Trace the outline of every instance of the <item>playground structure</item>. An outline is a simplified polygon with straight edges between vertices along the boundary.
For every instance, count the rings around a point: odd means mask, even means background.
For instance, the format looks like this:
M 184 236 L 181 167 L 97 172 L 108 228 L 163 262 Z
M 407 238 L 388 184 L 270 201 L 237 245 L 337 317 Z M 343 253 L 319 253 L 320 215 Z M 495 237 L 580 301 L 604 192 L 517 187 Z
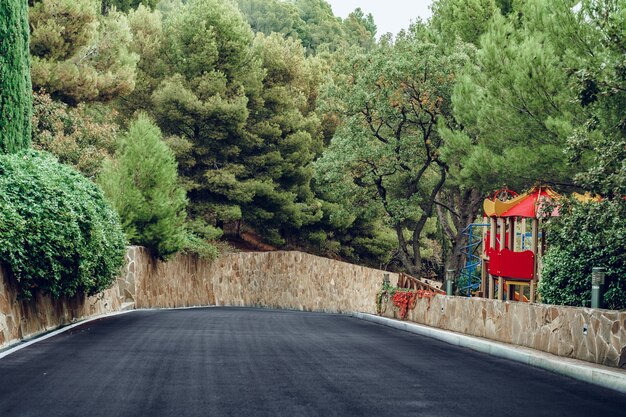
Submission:
M 464 284 L 459 290 L 462 295 L 476 295 L 499 300 L 535 301 L 537 284 L 540 279 L 541 258 L 545 250 L 545 234 L 542 229 L 542 222 L 545 217 L 558 216 L 558 209 L 551 209 L 549 205 L 561 196 L 548 187 L 535 187 L 520 195 L 510 190 L 501 190 L 483 201 L 484 217 L 483 223 L 472 223 L 463 232 L 468 238 L 468 243 L 464 250 L 466 263 L 460 275 Z M 476 253 L 482 242 L 480 254 Z M 476 275 L 480 266 L 480 278 Z M 482 229 L 482 234 L 478 233 L 478 228 Z
M 483 205 L 485 216 L 489 218 L 489 231 L 486 235 L 483 258 L 483 271 L 482 290 L 490 299 L 494 298 L 496 282 L 497 280 L 497 298 L 502 300 L 506 291 L 507 298 L 511 299 L 535 301 L 537 283 L 540 279 L 541 258 L 545 251 L 545 234 L 542 229 L 542 218 L 559 215 L 557 209 L 549 209 L 548 204 L 559 198 L 559 194 L 547 187 L 536 187 L 505 202 L 499 199 L 485 200 Z M 527 287 L 529 295 L 527 299 L 524 293 Z

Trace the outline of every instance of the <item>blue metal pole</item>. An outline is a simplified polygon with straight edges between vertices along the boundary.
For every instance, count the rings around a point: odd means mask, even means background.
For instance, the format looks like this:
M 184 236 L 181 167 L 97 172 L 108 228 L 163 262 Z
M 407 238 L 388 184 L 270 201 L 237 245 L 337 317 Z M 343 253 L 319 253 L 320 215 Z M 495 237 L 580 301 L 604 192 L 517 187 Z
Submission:
M 490 224 L 472 223 L 465 228 L 462 232 L 463 235 L 468 237 L 469 240 L 466 246 L 462 247 L 462 252 L 466 257 L 466 263 L 459 273 L 459 277 L 467 277 L 467 285 L 464 287 L 459 287 L 458 289 L 461 295 L 463 290 L 467 290 L 467 296 L 471 296 L 471 291 L 474 286 L 472 279 L 474 273 L 480 264 L 480 257 L 473 253 L 474 249 L 481 243 L 482 239 L 473 234 L 473 228 L 478 227 L 486 227 Z

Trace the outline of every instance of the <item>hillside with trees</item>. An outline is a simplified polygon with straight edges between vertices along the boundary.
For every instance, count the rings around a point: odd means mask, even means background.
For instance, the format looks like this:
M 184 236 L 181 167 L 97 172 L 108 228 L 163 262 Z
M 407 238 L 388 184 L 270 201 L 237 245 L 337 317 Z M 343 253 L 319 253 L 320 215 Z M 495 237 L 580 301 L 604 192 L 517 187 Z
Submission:
M 357 8 L 344 20 L 323 0 L 13 0 L 0 10 L 3 19 L 20 29 L 9 32 L 0 25 L 0 152 L 9 155 L 24 151 L 48 167 L 61 162 L 63 179 L 89 182 L 79 192 L 98 194 L 97 206 L 81 208 L 110 219 L 109 204 L 116 210 L 115 221 L 131 243 L 147 246 L 163 260 L 185 250 L 211 258 L 250 235 L 262 248 L 296 249 L 366 265 L 442 279 L 447 267 L 458 271 L 465 262 L 461 249 L 469 242 L 461 230 L 482 217 L 482 200 L 493 191 L 507 186 L 521 191 L 539 183 L 563 193 L 588 192 L 604 199 L 596 205 L 564 204 L 560 217 L 550 220 L 542 294 L 547 302 L 582 305 L 592 266 L 606 265 L 608 283 L 607 302 L 617 308 L 626 308 L 626 9 L 624 0 L 434 0 L 431 18 L 395 35 L 378 36 L 374 17 Z M 0 192 L 4 224 L 21 224 L 9 204 L 28 205 Z M 7 157 L 0 162 L 0 171 L 34 169 Z M 10 263 L 18 255 L 0 251 L 0 259 Z M 111 248 L 116 254 L 122 240 L 115 234 Z M 1 235 L 7 243 L 18 237 Z

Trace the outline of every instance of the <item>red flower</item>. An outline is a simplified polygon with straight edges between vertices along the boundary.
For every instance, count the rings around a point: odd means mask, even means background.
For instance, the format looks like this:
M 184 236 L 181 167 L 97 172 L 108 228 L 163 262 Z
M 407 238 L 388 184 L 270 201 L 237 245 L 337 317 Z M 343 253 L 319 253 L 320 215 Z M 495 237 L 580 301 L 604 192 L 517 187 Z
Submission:
M 407 291 L 399 291 L 401 290 L 395 292 L 392 299 L 395 306 L 399 308 L 399 315 L 402 320 L 405 319 L 409 309 L 413 309 L 415 307 L 417 297 L 421 298 L 421 294 L 419 289 L 417 292 L 409 290 Z

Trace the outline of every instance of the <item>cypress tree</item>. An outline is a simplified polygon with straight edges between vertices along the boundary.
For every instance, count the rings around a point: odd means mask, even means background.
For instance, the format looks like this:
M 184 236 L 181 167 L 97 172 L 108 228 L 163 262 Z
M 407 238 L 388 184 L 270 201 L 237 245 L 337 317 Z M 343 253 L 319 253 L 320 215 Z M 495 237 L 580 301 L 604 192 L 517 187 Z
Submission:
M 30 146 L 32 105 L 30 69 L 29 44 L 28 6 L 27 0 L 0 0 L 0 153 L 11 153 Z

